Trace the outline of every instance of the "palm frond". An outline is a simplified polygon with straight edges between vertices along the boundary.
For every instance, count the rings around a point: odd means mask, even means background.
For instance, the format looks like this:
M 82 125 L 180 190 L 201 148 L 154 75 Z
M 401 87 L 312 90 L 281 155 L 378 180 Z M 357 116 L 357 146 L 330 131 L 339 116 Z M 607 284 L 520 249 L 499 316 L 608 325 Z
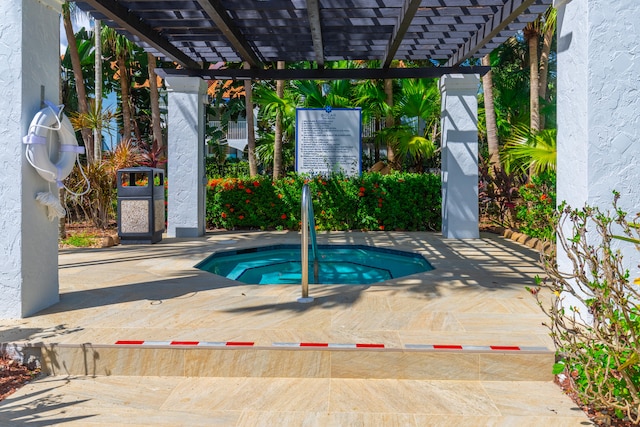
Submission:
M 557 151 L 556 142 L 556 129 L 546 129 L 536 133 L 532 133 L 528 127 L 522 126 L 515 128 L 511 136 L 505 143 L 502 154 L 503 163 L 507 171 L 513 171 L 520 170 L 524 172 L 531 171 L 533 174 L 538 175 L 546 171 L 556 170 L 556 164 Z

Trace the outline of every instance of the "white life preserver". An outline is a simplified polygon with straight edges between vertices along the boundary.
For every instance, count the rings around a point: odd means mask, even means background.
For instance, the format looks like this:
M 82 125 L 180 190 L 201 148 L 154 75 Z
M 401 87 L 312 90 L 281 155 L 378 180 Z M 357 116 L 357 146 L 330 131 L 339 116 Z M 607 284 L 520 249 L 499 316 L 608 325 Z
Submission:
M 63 106 L 59 107 L 49 102 L 44 102 L 47 106 L 36 113 L 29 127 L 28 134 L 23 138 L 23 142 L 26 146 L 26 157 L 29 162 L 37 171 L 41 177 L 50 182 L 56 182 L 59 188 L 63 187 L 62 181 L 71 173 L 79 153 L 84 153 L 84 148 L 78 145 L 73 127 L 67 116 L 62 111 Z

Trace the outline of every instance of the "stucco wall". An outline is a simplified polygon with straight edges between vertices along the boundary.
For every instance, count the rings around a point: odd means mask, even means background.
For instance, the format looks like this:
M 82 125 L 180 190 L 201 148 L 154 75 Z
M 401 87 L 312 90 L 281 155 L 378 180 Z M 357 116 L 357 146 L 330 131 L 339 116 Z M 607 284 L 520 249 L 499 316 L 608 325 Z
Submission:
M 559 9 L 558 76 L 558 201 L 566 201 L 573 207 L 579 208 L 587 204 L 606 209 L 611 207 L 613 189 L 621 193 L 620 207 L 634 215 L 640 211 L 640 80 L 638 76 L 640 68 L 640 3 L 636 0 L 598 0 L 574 1 Z M 638 275 L 638 253 L 632 245 L 620 243 L 627 266 Z M 566 269 L 571 267 L 561 258 L 561 267 Z
M 52 7 L 53 3 L 46 5 L 36 0 L 0 1 L 0 39 L 0 61 L 3 65 L 3 71 L 0 77 L 0 137 L 3 142 L 0 146 L 0 277 L 0 318 L 17 318 L 29 315 L 58 301 L 58 271 L 57 222 L 50 222 L 44 207 L 35 201 L 36 192 L 48 191 L 49 186 L 26 161 L 22 141 L 33 116 L 40 108 L 42 90 L 46 99 L 58 102 L 59 95 L 59 12 Z

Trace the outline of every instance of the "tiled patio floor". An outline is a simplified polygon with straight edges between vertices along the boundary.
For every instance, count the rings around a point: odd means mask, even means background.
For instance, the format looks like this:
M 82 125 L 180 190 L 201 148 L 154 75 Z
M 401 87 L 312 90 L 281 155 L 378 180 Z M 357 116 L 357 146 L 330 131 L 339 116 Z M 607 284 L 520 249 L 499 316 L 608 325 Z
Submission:
M 540 310 L 525 289 L 540 272 L 537 252 L 495 235 L 483 234 L 479 240 L 444 240 L 439 234 L 406 232 L 343 232 L 319 233 L 319 243 L 362 244 L 421 252 L 436 269 L 378 284 L 364 286 L 310 285 L 311 304 L 298 304 L 299 285 L 245 285 L 193 268 L 213 251 L 286 243 L 300 243 L 299 234 L 291 232 L 215 232 L 196 239 L 165 239 L 156 245 L 123 245 L 111 248 L 60 250 L 60 302 L 35 316 L 15 321 L 1 320 L 1 342 L 15 344 L 28 354 L 39 350 L 52 376 L 37 380 L 0 404 L 0 425 L 53 425 L 58 424 L 97 425 L 414 425 L 550 425 L 559 426 L 588 425 L 588 419 L 552 382 L 553 347 Z M 385 349 L 283 348 L 282 343 L 383 344 Z M 172 341 L 207 343 L 252 342 L 251 348 L 213 350 L 166 345 Z M 464 350 L 432 351 L 430 345 L 460 345 Z M 121 340 L 152 342 L 148 347 L 115 345 Z M 486 351 L 487 346 L 520 347 L 522 351 Z

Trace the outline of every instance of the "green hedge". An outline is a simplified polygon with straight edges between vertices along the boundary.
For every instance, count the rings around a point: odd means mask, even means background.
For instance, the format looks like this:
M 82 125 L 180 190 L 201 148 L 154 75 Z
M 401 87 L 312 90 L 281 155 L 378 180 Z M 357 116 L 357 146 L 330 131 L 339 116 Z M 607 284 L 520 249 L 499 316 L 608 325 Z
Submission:
M 206 220 L 209 228 L 281 229 L 298 230 L 300 226 L 301 204 L 301 189 L 305 182 L 310 185 L 317 230 L 383 230 L 438 231 L 441 226 L 441 184 L 439 175 L 399 173 L 384 176 L 377 173 L 366 173 L 359 177 L 343 177 L 339 176 L 306 178 L 298 175 L 292 175 L 274 182 L 263 177 L 253 179 L 231 178 L 210 179 L 208 187 Z

